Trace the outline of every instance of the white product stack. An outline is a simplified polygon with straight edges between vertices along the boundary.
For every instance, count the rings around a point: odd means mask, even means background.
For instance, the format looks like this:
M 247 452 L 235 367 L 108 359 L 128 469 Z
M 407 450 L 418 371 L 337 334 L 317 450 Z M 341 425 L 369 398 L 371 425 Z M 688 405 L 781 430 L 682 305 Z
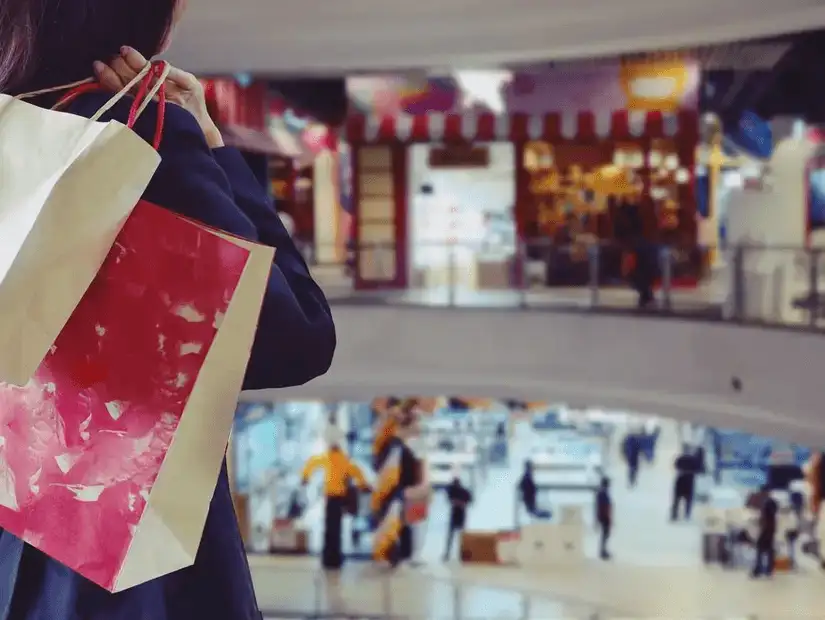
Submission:
M 512 532 L 503 532 L 498 534 L 497 541 L 497 554 L 499 563 L 505 565 L 517 565 L 519 561 L 519 552 L 521 545 L 521 533 L 517 531 Z
M 579 507 L 563 507 L 558 521 L 534 523 L 526 526 L 522 529 L 518 552 L 518 562 L 521 567 L 544 569 L 574 566 L 580 564 L 584 558 L 583 550 L 584 532 L 582 513 Z

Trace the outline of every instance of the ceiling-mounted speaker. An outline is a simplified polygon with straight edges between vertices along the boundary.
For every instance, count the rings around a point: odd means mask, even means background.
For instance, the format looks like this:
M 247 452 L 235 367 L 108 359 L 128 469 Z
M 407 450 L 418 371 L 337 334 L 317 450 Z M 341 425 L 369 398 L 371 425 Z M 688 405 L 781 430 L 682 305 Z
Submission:
M 348 101 L 345 78 L 295 78 L 270 80 L 269 87 L 300 115 L 308 116 L 323 124 L 334 127 L 342 126 L 347 115 Z

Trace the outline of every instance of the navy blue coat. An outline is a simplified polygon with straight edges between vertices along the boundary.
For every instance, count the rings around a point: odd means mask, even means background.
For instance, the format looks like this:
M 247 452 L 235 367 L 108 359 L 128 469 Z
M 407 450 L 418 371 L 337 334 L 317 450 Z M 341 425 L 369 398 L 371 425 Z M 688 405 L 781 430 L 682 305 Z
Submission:
M 160 152 L 163 160 L 144 196 L 148 200 L 214 227 L 277 247 L 276 255 L 244 384 L 245 389 L 275 388 L 302 384 L 328 371 L 336 343 L 334 327 L 327 302 L 277 216 L 265 192 L 237 151 L 231 148 L 209 149 L 195 119 L 183 109 L 169 104 Z M 246 556 L 236 520 L 225 465 L 218 480 L 195 565 L 114 596 L 0 529 L 0 620 L 230 620 L 260 619 Z M 103 105 L 109 95 L 95 93 L 81 96 L 68 110 L 88 118 Z M 151 106 L 139 120 L 136 131 L 146 139 L 152 138 L 158 108 Z M 126 122 L 130 102 L 120 102 L 107 117 Z

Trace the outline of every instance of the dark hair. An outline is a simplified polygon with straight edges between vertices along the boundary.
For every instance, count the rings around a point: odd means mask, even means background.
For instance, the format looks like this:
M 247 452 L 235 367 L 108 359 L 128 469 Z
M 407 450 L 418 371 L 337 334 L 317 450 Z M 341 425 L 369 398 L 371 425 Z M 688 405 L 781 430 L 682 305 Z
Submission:
M 171 26 L 177 0 L 0 0 L 0 92 L 17 93 L 56 86 L 90 77 L 92 73 L 92 63 L 96 60 L 107 61 L 117 55 L 121 46 L 127 45 L 135 48 L 149 58 L 158 53 Z

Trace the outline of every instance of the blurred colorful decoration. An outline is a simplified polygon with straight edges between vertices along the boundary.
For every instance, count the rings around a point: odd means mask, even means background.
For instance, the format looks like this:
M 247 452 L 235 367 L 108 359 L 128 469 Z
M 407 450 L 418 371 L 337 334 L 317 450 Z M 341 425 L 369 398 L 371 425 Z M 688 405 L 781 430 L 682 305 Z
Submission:
M 430 112 L 448 112 L 460 104 L 460 91 L 452 79 L 430 78 L 421 83 L 409 85 L 400 92 L 399 103 L 400 110 L 410 115 L 424 114 Z
M 726 137 L 740 150 L 749 156 L 761 159 L 769 159 L 773 151 L 773 138 L 770 123 L 750 111 L 744 111 L 731 131 L 726 131 Z
M 418 79 L 406 77 L 372 76 L 361 76 L 347 79 L 347 89 L 351 103 L 358 112 L 381 116 L 401 113 L 414 114 L 424 114 L 428 112 L 448 112 L 456 108 L 460 102 L 460 94 L 454 80 L 447 78 L 428 78 Z
M 233 78 L 212 78 L 199 80 L 203 86 L 207 107 L 212 117 L 221 129 L 226 144 L 248 152 L 270 155 L 281 155 L 280 148 L 270 135 L 267 126 L 267 92 L 266 83 L 259 81 L 253 81 L 243 85 Z
M 516 73 L 498 70 L 480 71 L 457 71 L 453 75 L 440 77 L 418 77 L 360 76 L 347 79 L 347 89 L 354 113 L 388 116 L 404 113 L 414 115 L 430 113 L 457 113 L 469 108 L 478 107 L 497 113 L 541 114 L 550 111 L 576 111 L 611 112 L 617 110 L 674 112 L 678 109 L 695 109 L 698 104 L 699 68 L 696 62 L 675 58 L 650 61 L 605 62 L 595 65 L 544 67 L 523 70 Z
M 687 91 L 695 86 L 692 82 L 691 67 L 685 60 L 677 58 L 656 60 L 649 61 L 630 60 L 621 63 L 619 78 L 626 97 L 626 109 L 633 110 L 674 112 L 681 106 Z
M 507 110 L 504 98 L 505 88 L 513 81 L 513 74 L 509 71 L 477 71 L 459 71 L 454 74 L 454 78 L 462 94 L 462 105 L 466 110 L 479 106 L 497 114 L 504 114 Z

